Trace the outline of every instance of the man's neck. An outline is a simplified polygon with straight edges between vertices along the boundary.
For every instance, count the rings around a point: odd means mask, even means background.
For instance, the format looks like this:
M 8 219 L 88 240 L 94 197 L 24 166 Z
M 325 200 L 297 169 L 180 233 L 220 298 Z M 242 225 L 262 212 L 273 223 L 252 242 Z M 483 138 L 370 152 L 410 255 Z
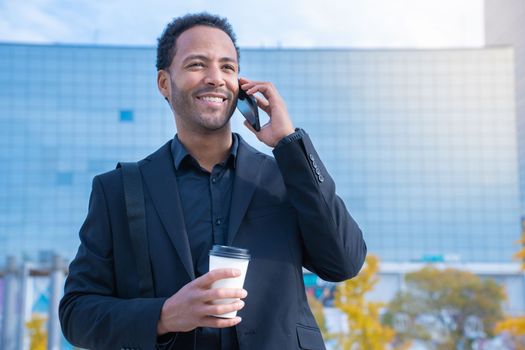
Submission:
M 197 160 L 200 166 L 210 172 L 215 165 L 225 160 L 232 146 L 232 135 L 229 127 L 226 127 L 222 130 L 208 134 L 194 133 L 182 130 L 178 132 L 178 137 L 180 141 L 191 155 Z

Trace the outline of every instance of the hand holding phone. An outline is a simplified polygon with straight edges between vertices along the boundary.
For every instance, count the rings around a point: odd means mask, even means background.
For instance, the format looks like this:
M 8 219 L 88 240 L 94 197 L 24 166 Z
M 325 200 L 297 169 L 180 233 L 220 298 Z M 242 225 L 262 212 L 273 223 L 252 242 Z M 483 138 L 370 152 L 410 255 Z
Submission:
M 268 115 L 269 119 L 267 123 L 259 128 L 260 131 L 254 131 L 255 127 L 250 127 L 250 130 L 254 132 L 258 140 L 270 147 L 275 147 L 282 138 L 294 133 L 295 129 L 287 110 L 285 102 L 278 92 L 276 86 L 270 82 L 260 81 L 254 81 L 241 77 L 239 80 L 242 85 L 244 91 L 251 96 L 254 94 L 260 94 L 257 99 L 252 100 L 253 107 L 258 106 Z M 247 126 L 252 124 L 249 119 L 245 122 Z M 240 98 L 238 100 L 240 103 L 243 96 L 239 94 Z M 256 111 L 252 111 L 254 115 Z
M 241 88 L 239 83 L 239 90 L 237 104 L 237 108 L 245 118 L 256 131 L 260 131 L 261 127 L 260 128 L 260 123 L 257 103 L 255 97 L 249 95 Z

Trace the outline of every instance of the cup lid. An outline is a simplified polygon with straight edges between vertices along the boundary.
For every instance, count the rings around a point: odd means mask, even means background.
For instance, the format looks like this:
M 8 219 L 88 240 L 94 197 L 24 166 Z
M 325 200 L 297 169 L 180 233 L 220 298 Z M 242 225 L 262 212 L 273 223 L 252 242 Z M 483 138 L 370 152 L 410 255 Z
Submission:
M 212 250 L 210 250 L 209 255 L 238 259 L 250 260 L 251 256 L 248 249 L 239 248 L 230 246 L 213 245 Z

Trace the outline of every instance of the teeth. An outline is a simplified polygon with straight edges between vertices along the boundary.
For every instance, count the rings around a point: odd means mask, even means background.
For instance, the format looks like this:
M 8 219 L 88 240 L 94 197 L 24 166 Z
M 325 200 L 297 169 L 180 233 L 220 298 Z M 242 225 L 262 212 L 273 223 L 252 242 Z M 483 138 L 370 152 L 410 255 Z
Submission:
M 219 97 L 203 96 L 205 97 L 201 97 L 201 99 L 205 101 L 218 103 L 223 101 L 223 99 Z

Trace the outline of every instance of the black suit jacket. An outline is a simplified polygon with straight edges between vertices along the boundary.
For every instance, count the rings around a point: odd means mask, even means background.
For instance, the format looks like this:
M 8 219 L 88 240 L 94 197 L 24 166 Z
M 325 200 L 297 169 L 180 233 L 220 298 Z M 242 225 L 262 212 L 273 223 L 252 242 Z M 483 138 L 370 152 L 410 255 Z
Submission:
M 239 313 L 243 321 L 236 327 L 240 350 L 277 349 L 325 349 L 322 337 L 307 303 L 302 272 L 303 266 L 329 281 L 341 281 L 355 276 L 365 260 L 366 247 L 360 230 L 335 192 L 334 182 L 326 171 L 307 135 L 300 139 L 274 149 L 275 159 L 253 149 L 240 138 L 232 197 L 228 244 L 248 249 L 252 255 L 244 287 L 248 292 L 245 306 Z M 80 231 L 81 243 L 75 258 L 71 263 L 59 312 L 64 335 L 72 344 L 91 349 L 155 349 L 156 328 L 163 302 L 195 277 L 170 149 L 171 141 L 139 163 L 144 183 L 147 231 L 155 294 L 155 298 L 139 298 L 139 280 L 129 237 L 120 168 L 95 177 L 87 217 Z M 178 333 L 172 349 L 193 349 L 195 332 Z

